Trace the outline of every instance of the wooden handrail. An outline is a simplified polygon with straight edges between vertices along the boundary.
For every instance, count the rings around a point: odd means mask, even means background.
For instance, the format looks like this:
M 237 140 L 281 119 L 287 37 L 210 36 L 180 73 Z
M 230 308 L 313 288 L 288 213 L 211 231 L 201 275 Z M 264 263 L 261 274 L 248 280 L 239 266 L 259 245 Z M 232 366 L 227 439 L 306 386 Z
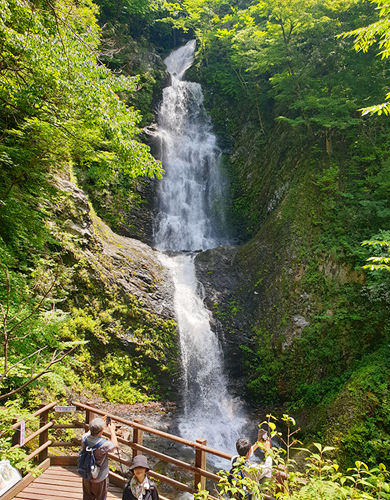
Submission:
M 36 437 L 54 425 L 54 421 L 53 423 L 52 421 L 50 422 L 44 426 L 39 428 L 37 431 L 25 438 L 23 446 Z M 13 447 L 16 448 L 20 448 L 20 444 L 17 444 Z
M 204 451 L 220 457 L 230 461 L 233 455 L 201 444 L 178 437 L 134 422 L 122 418 L 117 416 L 98 409 L 78 402 L 73 402 L 73 405 L 80 408 L 91 411 L 102 416 L 106 415 L 110 416 L 112 420 L 115 420 L 125 425 L 136 428 L 149 433 L 168 439 L 172 441 L 180 443 L 190 447 Z
M 69 441 L 71 442 L 54 441 L 50 446 L 53 447 L 75 447 L 80 448 L 80 443 L 74 442 Z
M 51 409 L 58 404 L 56 403 L 58 402 L 54 402 L 50 403 L 44 407 L 41 408 L 34 413 L 29 416 L 31 418 L 33 418 L 40 415 L 42 413 Z M 15 429 L 19 427 L 21 423 L 24 419 L 21 420 L 15 423 L 10 427 L 13 429 Z
M 33 458 L 37 455 L 42 451 L 48 448 L 54 442 L 51 440 L 49 440 L 42 445 L 25 458 L 24 457 L 23 461 L 27 461 Z
M 157 473 L 153 471 L 148 471 L 147 473 L 148 477 L 151 477 L 175 487 L 183 491 L 189 492 L 190 493 L 194 493 L 196 490 L 192 487 L 190 487 L 180 482 L 167 477 L 161 474 Z
M 79 428 L 79 426 L 74 424 L 55 424 L 54 426 L 53 424 L 53 429 L 59 430 L 64 429 L 75 429 Z M 81 426 L 84 427 L 84 424 L 80 423 Z
M 117 454 L 112 453 L 108 453 L 108 457 L 114 461 L 127 466 L 131 466 L 132 462 L 132 461 L 127 459 L 123 459 Z
M 218 482 L 221 478 L 219 476 L 203 469 L 200 469 L 196 467 L 161 453 L 155 451 L 146 447 L 138 445 L 133 443 L 129 443 L 129 446 L 140 451 L 144 453 L 155 457 L 163 461 L 176 465 L 181 468 L 192 472 L 200 474 L 207 478 Z
M 199 482 L 204 489 L 206 479 L 219 482 L 220 478 L 218 475 L 206 470 L 206 452 L 230 461 L 232 455 L 228 453 L 207 446 L 206 440 L 200 439 L 195 442 L 143 425 L 143 419 L 129 420 L 109 413 L 89 405 L 77 402 L 71 403 L 79 410 L 86 411 L 86 424 L 73 419 L 71 424 L 58 424 L 53 421 L 48 422 L 48 413 L 58 403 L 54 402 L 41 408 L 30 417 L 36 417 L 40 415 L 40 428 L 25 439 L 24 445 L 39 435 L 39 447 L 33 451 L 23 460 L 28 461 L 39 455 L 40 459 L 48 454 L 48 447 L 65 448 L 75 448 L 80 446 L 80 440 L 75 438 L 70 441 L 55 441 L 49 438 L 48 432 L 50 428 L 57 430 L 64 429 L 81 429 L 88 430 L 89 426 L 87 422 L 94 414 L 102 416 L 107 415 L 113 420 L 133 429 L 133 438 L 129 440 L 117 435 L 118 443 L 125 445 L 133 450 L 133 458 L 138 454 L 143 453 L 188 471 L 194 475 L 195 485 L 191 486 L 151 470 L 147 472 L 149 476 L 168 484 L 182 491 L 192 493 L 197 492 Z M 143 431 L 151 434 L 192 448 L 195 452 L 195 466 L 144 446 L 142 440 Z M 131 466 L 132 461 L 110 452 L 107 457 L 128 467 Z M 126 482 L 126 478 L 115 474 L 114 482 Z M 20 427 L 21 421 L 12 425 L 13 429 Z M 105 430 L 103 436 L 110 438 L 110 433 Z M 20 448 L 19 443 L 15 447 Z

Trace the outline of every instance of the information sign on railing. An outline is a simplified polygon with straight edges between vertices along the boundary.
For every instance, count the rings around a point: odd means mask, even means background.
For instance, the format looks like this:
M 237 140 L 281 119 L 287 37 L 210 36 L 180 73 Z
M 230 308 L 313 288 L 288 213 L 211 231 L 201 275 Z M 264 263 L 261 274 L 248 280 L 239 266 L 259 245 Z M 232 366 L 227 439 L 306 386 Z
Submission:
M 19 431 L 20 429 L 19 442 L 19 444 L 21 448 L 24 444 L 25 438 L 25 422 L 24 420 L 20 422 Z
M 74 406 L 55 406 L 54 409 L 55 412 L 74 412 L 76 411 L 76 407 Z

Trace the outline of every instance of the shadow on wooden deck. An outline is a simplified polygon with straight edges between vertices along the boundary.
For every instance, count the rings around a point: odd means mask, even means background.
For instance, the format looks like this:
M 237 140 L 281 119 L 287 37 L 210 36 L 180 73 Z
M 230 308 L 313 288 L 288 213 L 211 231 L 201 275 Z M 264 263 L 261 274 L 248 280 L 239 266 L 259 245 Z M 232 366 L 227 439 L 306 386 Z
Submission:
M 82 500 L 82 479 L 77 473 L 77 467 L 70 467 L 52 466 L 14 497 L 15 499 L 26 500 Z M 108 491 L 107 500 L 122 499 L 122 489 L 110 484 Z

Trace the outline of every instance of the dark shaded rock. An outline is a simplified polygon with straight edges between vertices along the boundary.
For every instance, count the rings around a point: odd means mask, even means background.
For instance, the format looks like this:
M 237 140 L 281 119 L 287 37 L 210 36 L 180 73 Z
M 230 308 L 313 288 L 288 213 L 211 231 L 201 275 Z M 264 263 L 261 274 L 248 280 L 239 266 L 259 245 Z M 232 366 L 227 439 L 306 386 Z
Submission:
M 216 333 L 222 345 L 225 356 L 225 360 L 230 379 L 231 389 L 237 395 L 243 394 L 246 381 L 244 376 L 243 361 L 240 345 L 253 343 L 253 324 L 255 320 L 255 309 L 250 302 L 245 284 L 248 280 L 245 270 L 240 267 L 239 256 L 240 248 L 233 246 L 222 246 L 198 254 L 195 260 L 197 276 L 204 288 L 205 296 L 205 305 L 212 312 L 211 327 Z
M 133 206 L 130 211 L 126 211 L 124 214 L 125 222 L 118 222 L 118 231 L 120 235 L 140 240 L 152 246 L 153 241 L 153 222 L 155 218 L 155 183 L 153 179 L 147 178 L 137 179 L 137 193 L 139 194 L 142 201 L 137 206 Z

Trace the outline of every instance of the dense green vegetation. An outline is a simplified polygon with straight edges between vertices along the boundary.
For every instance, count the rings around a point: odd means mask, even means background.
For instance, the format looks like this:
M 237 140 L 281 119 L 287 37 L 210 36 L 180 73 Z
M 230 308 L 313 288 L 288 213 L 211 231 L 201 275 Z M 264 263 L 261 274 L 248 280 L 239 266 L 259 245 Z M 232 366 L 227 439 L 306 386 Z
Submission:
M 85 200 L 77 192 L 73 195 L 68 181 L 75 181 L 74 170 L 88 170 L 96 183 L 115 184 L 118 178 L 132 179 L 138 176 L 161 176 L 162 168 L 139 138 L 141 114 L 124 102 L 136 91 L 138 78 L 113 74 L 99 59 L 101 31 L 97 23 L 98 8 L 89 1 L 27 2 L 5 1 L 1 4 L 0 27 L 0 118 L 1 128 L 0 151 L 0 291 L 1 315 L 0 394 L 24 398 L 24 402 L 34 403 L 32 397 L 63 397 L 70 391 L 106 397 L 112 400 L 132 403 L 163 396 L 169 384 L 159 384 L 168 366 L 173 370 L 172 362 L 166 359 L 167 352 L 175 352 L 174 323 L 158 318 L 146 310 L 139 299 L 123 292 L 104 269 L 113 265 L 102 255 L 101 245 L 88 228 L 80 230 L 77 225 L 93 227 Z M 117 339 L 128 330 L 135 331 L 139 341 L 130 358 Z M 41 376 L 47 388 L 42 389 Z
M 193 35 L 198 39 L 196 63 L 189 72 L 204 85 L 206 102 L 225 152 L 224 163 L 231 174 L 234 220 L 241 243 L 239 264 L 250 276 L 246 292 L 261 298 L 249 336 L 254 340 L 242 345 L 249 399 L 257 406 L 286 404 L 301 416 L 307 435 L 336 446 L 343 466 L 360 459 L 371 465 L 387 461 L 390 444 L 388 388 L 390 383 L 389 350 L 389 279 L 384 269 L 361 270 L 371 251 L 360 243 L 371 238 L 389 242 L 390 127 L 383 102 L 387 92 L 388 64 L 373 51 L 371 32 L 386 36 L 388 9 L 362 0 L 305 1 L 187 0 L 176 3 L 140 0 L 98 0 L 100 9 L 88 1 L 26 2 L 2 0 L 0 23 L 0 162 L 0 240 L 2 325 L 1 394 L 9 393 L 34 379 L 18 396 L 30 402 L 44 393 L 36 374 L 45 377 L 48 398 L 86 389 L 114 401 L 133 402 L 164 396 L 167 385 L 156 382 L 174 367 L 174 323 L 152 315 L 134 295 L 124 293 L 101 269 L 114 266 L 101 253 L 98 240 L 90 235 L 72 235 L 66 228 L 87 218 L 70 193 L 57 189 L 63 180 L 81 184 L 98 214 L 118 233 L 126 222 L 126 215 L 146 203 L 140 194 L 146 177 L 161 176 L 161 168 L 140 138 L 141 128 L 149 124 L 166 74 L 158 56 Z M 129 358 L 118 338 L 130 329 L 137 338 Z M 230 311 L 235 317 L 245 313 L 245 299 L 236 298 Z M 304 318 L 303 328 L 295 328 L 293 317 Z M 378 258 L 385 248 L 370 247 Z M 359 29 L 376 22 L 369 32 Z M 92 212 L 91 223 L 100 224 Z M 387 49 L 386 37 L 380 49 Z
M 276 431 L 276 424 L 272 415 L 267 415 L 267 420 L 261 425 L 269 425 L 271 436 L 280 440 L 286 448 L 272 448 L 268 450 L 263 443 L 258 443 L 267 455 L 271 457 L 274 465 L 272 474 L 269 480 L 259 482 L 254 479 L 259 476 L 258 464 L 250 465 L 236 461 L 237 466 L 232 470 L 233 479 L 227 471 L 218 472 L 221 478 L 217 490 L 218 498 L 223 499 L 226 495 L 236 499 L 259 497 L 267 495 L 271 498 L 298 500 L 331 500 L 338 499 L 353 500 L 364 499 L 368 500 L 381 499 L 386 499 L 390 497 L 389 473 L 383 463 L 370 469 L 365 463 L 358 461 L 345 472 L 340 470 L 339 465 L 330 458 L 336 448 L 315 443 L 309 449 L 301 447 L 302 443 L 295 437 L 297 432 L 295 420 L 285 413 L 280 419 L 286 426 L 286 435 Z M 301 465 L 301 471 L 297 466 L 297 461 L 290 456 L 294 450 L 299 451 L 302 460 L 304 456 L 305 465 Z M 196 500 L 206 500 L 209 495 L 209 491 L 199 491 L 194 496 Z

